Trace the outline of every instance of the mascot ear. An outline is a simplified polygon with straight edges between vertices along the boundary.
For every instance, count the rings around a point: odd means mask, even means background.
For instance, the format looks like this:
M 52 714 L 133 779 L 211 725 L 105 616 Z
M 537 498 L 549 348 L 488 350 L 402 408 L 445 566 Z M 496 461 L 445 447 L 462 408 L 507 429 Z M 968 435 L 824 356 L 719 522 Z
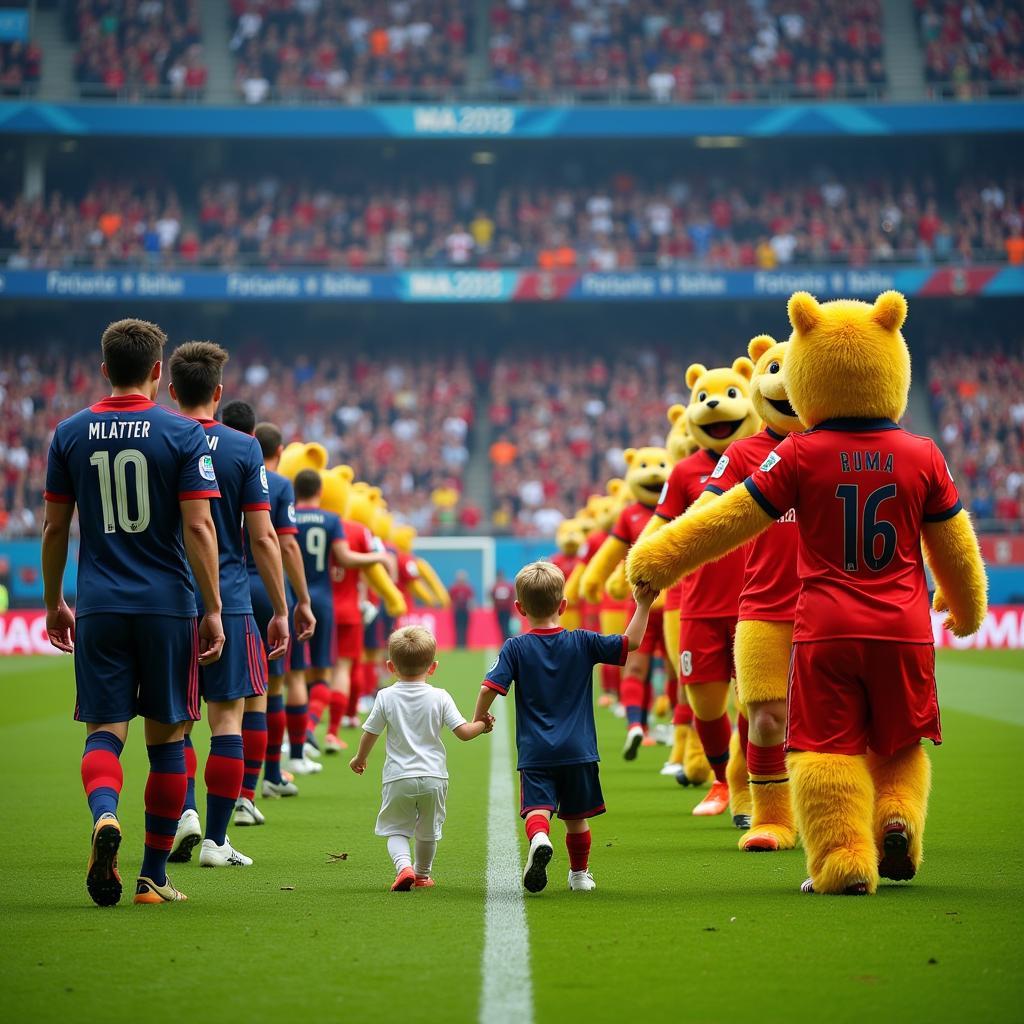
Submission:
M 309 443 L 305 445 L 305 454 L 311 464 L 311 468 L 322 470 L 326 468 L 328 457 L 327 449 L 322 445 L 318 443 Z
M 696 363 L 690 365 L 686 372 L 685 379 L 687 387 L 692 389 L 699 378 L 708 372 L 703 364 Z
M 797 291 L 790 297 L 788 304 L 788 314 L 790 322 L 794 329 L 801 333 L 808 333 L 821 321 L 821 307 L 815 298 L 807 292 Z
M 685 414 L 685 407 L 677 402 L 671 406 L 667 411 L 667 419 L 674 427 Z
M 907 303 L 905 297 L 898 291 L 890 290 L 879 295 L 872 308 L 872 318 L 880 327 L 889 332 L 899 331 L 905 321 L 907 314 Z
M 332 471 L 337 477 L 347 482 L 351 482 L 354 478 L 354 471 L 350 465 L 342 464 L 333 468 Z
M 637 454 L 636 449 L 632 448 L 629 448 L 624 451 L 623 456 L 627 466 L 631 466 Z
M 751 360 L 755 363 L 771 348 L 775 346 L 776 342 L 771 336 L 764 334 L 757 336 L 751 340 L 748 346 L 748 353 Z
M 746 357 L 738 357 L 732 365 L 732 371 L 749 381 L 752 377 L 754 372 L 754 364 Z
M 611 478 L 607 483 L 607 491 L 608 495 L 613 497 L 617 496 L 625 485 L 623 480 L 620 478 Z

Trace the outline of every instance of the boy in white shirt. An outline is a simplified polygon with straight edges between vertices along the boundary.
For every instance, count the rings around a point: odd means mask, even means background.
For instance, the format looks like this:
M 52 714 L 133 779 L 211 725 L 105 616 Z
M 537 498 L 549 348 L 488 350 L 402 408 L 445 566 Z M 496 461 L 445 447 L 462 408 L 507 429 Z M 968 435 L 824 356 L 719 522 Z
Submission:
M 357 774 L 363 775 L 369 755 L 379 735 L 387 728 L 382 804 L 374 832 L 387 838 L 387 847 L 397 872 L 391 892 L 404 892 L 416 887 L 434 887 L 430 873 L 445 814 L 448 773 L 441 733 L 445 725 L 461 740 L 466 741 L 493 730 L 494 718 L 468 723 L 447 691 L 426 683 L 437 667 L 435 637 L 423 626 L 409 626 L 396 630 L 389 638 L 387 668 L 398 677 L 395 683 L 379 691 L 372 710 L 363 725 L 363 736 L 349 767 Z M 415 870 L 410 847 L 410 838 L 415 837 Z

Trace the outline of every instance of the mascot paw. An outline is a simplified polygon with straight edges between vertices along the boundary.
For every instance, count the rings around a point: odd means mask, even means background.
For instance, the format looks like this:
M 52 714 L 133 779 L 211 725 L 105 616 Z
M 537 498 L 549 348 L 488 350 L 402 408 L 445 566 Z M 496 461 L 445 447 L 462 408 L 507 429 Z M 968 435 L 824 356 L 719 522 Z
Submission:
M 932 607 L 935 612 L 946 612 L 950 610 L 944 594 L 937 585 L 933 596 Z
M 389 601 L 385 606 L 388 615 L 393 618 L 397 618 L 406 614 L 408 609 L 404 599 L 400 599 L 396 601 Z
M 667 695 L 661 694 L 655 700 L 653 708 L 655 716 L 659 718 L 666 718 L 671 710 L 671 704 Z
M 783 825 L 760 823 L 742 836 L 739 842 L 739 849 L 744 852 L 773 852 L 784 850 L 794 849 L 796 845 L 796 837 L 795 830 Z

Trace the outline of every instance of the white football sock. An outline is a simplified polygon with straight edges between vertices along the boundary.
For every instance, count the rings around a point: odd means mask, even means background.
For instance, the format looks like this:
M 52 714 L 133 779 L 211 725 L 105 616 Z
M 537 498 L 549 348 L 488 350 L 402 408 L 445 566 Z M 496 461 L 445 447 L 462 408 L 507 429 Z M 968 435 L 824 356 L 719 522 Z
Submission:
M 424 840 L 416 839 L 415 844 L 415 873 L 422 877 L 429 877 L 437 846 L 437 840 Z
M 387 837 L 387 848 L 395 867 L 396 873 L 400 873 L 404 869 L 412 866 L 410 846 L 409 840 L 406 836 L 395 835 Z

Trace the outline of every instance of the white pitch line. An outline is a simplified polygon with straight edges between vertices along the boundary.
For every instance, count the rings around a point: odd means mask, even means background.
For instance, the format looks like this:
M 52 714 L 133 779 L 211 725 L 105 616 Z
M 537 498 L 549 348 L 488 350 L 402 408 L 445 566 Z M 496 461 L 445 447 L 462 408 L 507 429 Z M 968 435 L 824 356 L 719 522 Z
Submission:
M 522 883 L 515 797 L 510 762 L 511 749 L 507 722 L 501 720 L 491 735 L 484 949 L 481 968 L 482 980 L 479 1016 L 480 1024 L 533 1024 L 533 1005 L 529 942 Z

